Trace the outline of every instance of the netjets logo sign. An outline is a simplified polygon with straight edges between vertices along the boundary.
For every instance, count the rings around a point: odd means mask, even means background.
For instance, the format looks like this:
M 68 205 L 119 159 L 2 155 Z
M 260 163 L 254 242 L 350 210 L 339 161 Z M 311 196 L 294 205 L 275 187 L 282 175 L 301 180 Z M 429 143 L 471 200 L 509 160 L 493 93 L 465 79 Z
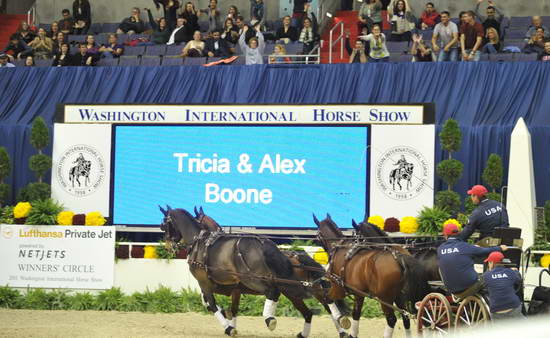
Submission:
M 94 148 L 87 145 L 74 145 L 63 153 L 60 157 L 57 165 L 55 171 L 57 179 L 65 191 L 77 197 L 85 197 L 95 192 L 105 179 L 105 162 L 99 151 Z
M 423 191 L 426 185 L 425 183 L 429 176 L 429 168 L 428 163 L 422 153 L 414 148 L 407 146 L 398 146 L 386 150 L 378 160 L 376 164 L 376 182 L 379 189 L 387 196 L 393 199 L 402 201 L 413 199 Z

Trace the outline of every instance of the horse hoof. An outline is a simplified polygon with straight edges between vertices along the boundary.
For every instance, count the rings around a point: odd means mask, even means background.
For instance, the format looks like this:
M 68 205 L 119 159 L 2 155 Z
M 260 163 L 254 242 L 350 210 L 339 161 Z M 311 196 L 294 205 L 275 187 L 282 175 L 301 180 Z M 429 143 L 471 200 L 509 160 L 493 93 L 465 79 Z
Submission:
M 232 311 L 228 310 L 226 312 L 226 319 L 228 320 L 232 320 L 233 318 L 233 316 Z
M 272 331 L 275 330 L 275 329 L 277 325 L 277 320 L 273 317 L 268 317 L 270 318 L 266 318 L 265 321 L 268 328 L 268 329 Z
M 225 329 L 225 334 L 229 336 L 232 336 L 233 337 L 237 335 L 237 331 L 235 327 L 230 326 Z
M 356 337 L 352 337 L 351 335 L 349 335 L 345 332 L 340 332 L 339 334 L 339 338 L 354 338 Z
M 346 317 L 340 317 L 340 319 L 338 321 L 341 327 L 346 330 L 350 328 L 351 326 L 351 321 Z
M 295 336 L 298 338 L 307 338 L 305 337 L 300 333 L 299 333 Z

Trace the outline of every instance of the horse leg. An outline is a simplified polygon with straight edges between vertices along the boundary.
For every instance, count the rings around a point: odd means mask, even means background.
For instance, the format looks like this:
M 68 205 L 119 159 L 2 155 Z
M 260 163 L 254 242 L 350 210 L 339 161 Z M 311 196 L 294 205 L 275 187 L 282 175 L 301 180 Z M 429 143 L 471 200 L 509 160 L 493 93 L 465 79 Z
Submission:
M 240 289 L 237 288 L 232 291 L 231 296 L 231 307 L 229 312 L 227 312 L 227 317 L 233 327 L 236 328 L 237 326 L 236 324 L 238 311 L 240 302 L 241 293 Z
M 387 325 L 384 332 L 384 338 L 391 338 L 393 335 L 394 328 L 397 321 L 397 319 L 394 313 L 394 310 L 386 305 L 381 304 L 382 310 L 384 312 L 387 323 Z M 391 300 L 383 299 L 383 301 L 389 304 L 393 303 L 393 301 Z
M 349 319 L 343 315 L 341 313 L 335 302 L 327 304 L 330 310 L 331 316 L 341 327 L 345 329 L 350 329 L 351 323 Z M 344 288 L 334 283 L 331 283 L 331 287 L 328 293 L 328 297 L 335 300 L 344 298 L 346 293 Z
M 229 336 L 234 336 L 238 333 L 236 330 L 226 318 L 224 312 L 216 303 L 213 293 L 203 291 L 203 300 L 206 305 L 208 310 L 214 313 L 214 315 L 224 329 L 225 334 Z
M 410 329 L 410 319 L 406 314 L 402 313 L 401 312 L 401 317 L 402 319 L 406 337 L 407 338 L 413 337 L 412 336 Z M 404 303 L 402 300 L 398 300 L 397 302 L 396 300 L 396 304 L 399 308 L 404 309 L 405 307 Z
M 264 304 L 263 315 L 266 324 L 269 330 L 273 331 L 276 328 L 277 322 L 275 315 L 276 310 L 279 298 L 281 293 L 279 289 L 275 288 L 272 288 L 266 291 L 266 300 Z
M 320 299 L 316 297 L 322 305 L 327 312 L 331 315 L 331 318 L 340 338 L 344 338 L 348 336 L 347 335 L 345 331 L 340 325 L 336 319 L 332 316 L 332 312 L 330 308 L 330 305 L 334 305 L 336 306 L 337 305 L 333 302 L 328 303 L 322 299 Z
M 306 338 L 309 336 L 311 329 L 311 323 L 312 317 L 313 315 L 311 311 L 305 304 L 303 300 L 303 299 L 291 297 L 286 297 L 291 301 L 294 306 L 302 315 L 304 319 L 304 323 L 303 330 L 299 333 L 298 333 L 296 337 L 299 338 Z
M 359 329 L 359 322 L 364 301 L 364 297 L 359 296 L 355 296 L 354 306 L 352 316 L 353 321 L 352 322 L 351 327 L 351 331 L 350 335 L 352 338 L 356 338 L 358 337 Z

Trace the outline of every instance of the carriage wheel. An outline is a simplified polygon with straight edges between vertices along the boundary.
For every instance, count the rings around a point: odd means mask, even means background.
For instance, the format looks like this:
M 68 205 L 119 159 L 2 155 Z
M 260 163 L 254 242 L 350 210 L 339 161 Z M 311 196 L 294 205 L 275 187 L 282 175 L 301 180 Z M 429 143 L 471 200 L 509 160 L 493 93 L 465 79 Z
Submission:
M 462 301 L 459 306 L 457 312 L 455 322 L 455 328 L 460 328 L 477 326 L 481 326 L 486 324 L 490 320 L 490 316 L 487 304 L 483 299 L 477 296 L 469 296 Z
M 430 335 L 430 333 L 436 335 L 445 335 L 449 333 L 451 328 L 452 316 L 451 306 L 445 295 L 438 293 L 431 293 L 424 297 L 418 308 L 417 322 L 419 335 Z

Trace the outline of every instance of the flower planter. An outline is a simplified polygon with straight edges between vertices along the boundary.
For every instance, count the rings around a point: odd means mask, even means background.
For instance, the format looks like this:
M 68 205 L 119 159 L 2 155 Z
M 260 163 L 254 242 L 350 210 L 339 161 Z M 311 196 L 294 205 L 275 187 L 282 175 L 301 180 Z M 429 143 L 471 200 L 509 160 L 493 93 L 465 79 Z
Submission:
M 131 251 L 131 257 L 134 258 L 143 258 L 144 254 L 144 246 L 142 245 L 133 245 Z
M 128 259 L 129 257 L 129 245 L 119 245 L 119 246 L 115 248 L 115 257 L 119 259 Z

